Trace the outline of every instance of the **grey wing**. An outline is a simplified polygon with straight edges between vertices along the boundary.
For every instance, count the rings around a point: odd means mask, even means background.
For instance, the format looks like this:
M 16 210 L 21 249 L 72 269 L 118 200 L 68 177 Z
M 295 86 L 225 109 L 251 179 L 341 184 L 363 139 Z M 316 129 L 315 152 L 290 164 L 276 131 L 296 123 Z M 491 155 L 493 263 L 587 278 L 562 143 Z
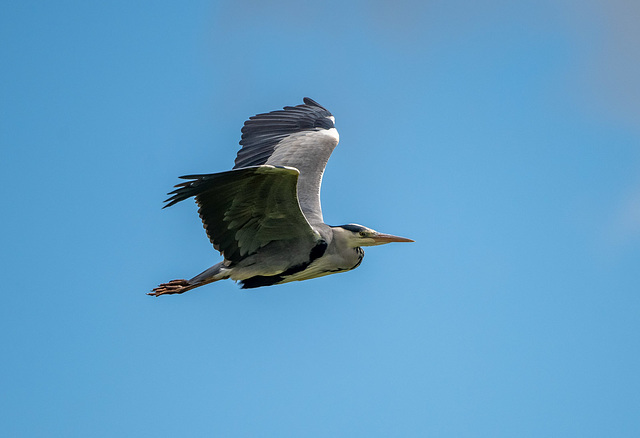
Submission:
M 226 260 L 237 262 L 273 241 L 278 241 L 307 239 L 311 244 L 319 239 L 319 235 L 313 230 L 302 213 L 296 195 L 296 185 L 299 173 L 297 169 L 265 165 L 245 168 L 215 174 L 182 176 L 189 181 L 176 185 L 177 189 L 170 193 L 172 197 L 166 200 L 165 208 L 194 195 L 199 208 L 199 214 L 212 245 L 223 254 Z
M 241 148 L 236 157 L 234 169 L 263 164 L 292 167 L 301 171 L 298 183 L 298 199 L 303 213 L 311 225 L 323 222 L 320 200 L 320 188 L 325 167 L 332 152 L 338 143 L 339 136 L 334 125 L 334 118 L 329 111 L 311 99 L 304 97 L 304 104 L 254 116 L 246 121 L 242 129 Z

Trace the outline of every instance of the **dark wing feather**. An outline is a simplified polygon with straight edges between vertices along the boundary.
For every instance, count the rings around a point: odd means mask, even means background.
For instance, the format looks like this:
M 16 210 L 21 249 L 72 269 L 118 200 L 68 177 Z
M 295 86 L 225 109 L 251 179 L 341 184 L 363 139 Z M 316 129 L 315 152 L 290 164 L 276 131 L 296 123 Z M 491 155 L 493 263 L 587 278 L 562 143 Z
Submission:
M 296 194 L 296 186 L 299 174 L 298 169 L 269 166 L 265 165 L 234 170 L 215 174 L 182 176 L 189 181 L 177 185 L 165 207 L 170 206 L 194 195 L 199 208 L 199 213 L 208 236 L 214 247 L 222 253 L 227 261 L 236 262 L 273 241 L 307 238 L 313 243 L 318 237 L 300 210 Z
M 242 129 L 241 148 L 236 157 L 234 169 L 265 164 L 274 151 L 277 144 L 292 134 L 307 131 L 313 131 L 321 129 L 329 129 L 334 127 L 332 119 L 327 118 L 332 116 L 328 110 L 309 98 L 303 98 L 304 104 L 292 107 L 288 105 L 281 110 L 255 115 L 246 121 Z

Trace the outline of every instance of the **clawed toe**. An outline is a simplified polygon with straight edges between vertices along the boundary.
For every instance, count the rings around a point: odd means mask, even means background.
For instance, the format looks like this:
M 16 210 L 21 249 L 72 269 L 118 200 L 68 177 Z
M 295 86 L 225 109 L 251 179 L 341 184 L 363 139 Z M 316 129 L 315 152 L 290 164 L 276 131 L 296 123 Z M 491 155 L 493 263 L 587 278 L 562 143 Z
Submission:
M 158 296 L 168 294 L 179 294 L 185 292 L 190 284 L 187 280 L 181 279 L 177 280 L 173 280 L 167 283 L 164 283 L 155 288 L 149 293 L 146 295 L 154 296 Z

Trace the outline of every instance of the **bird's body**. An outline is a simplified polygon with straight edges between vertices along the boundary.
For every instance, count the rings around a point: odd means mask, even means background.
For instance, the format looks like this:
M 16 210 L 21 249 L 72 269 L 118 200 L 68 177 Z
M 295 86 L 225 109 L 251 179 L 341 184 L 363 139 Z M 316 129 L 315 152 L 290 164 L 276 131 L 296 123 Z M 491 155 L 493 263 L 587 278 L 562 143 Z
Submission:
M 324 224 L 320 204 L 320 187 L 325 166 L 339 139 L 332 114 L 313 100 L 305 98 L 304 104 L 252 117 L 243 126 L 240 150 L 233 170 L 214 174 L 184 176 L 188 181 L 177 185 L 167 202 L 166 207 L 193 196 L 199 206 L 199 213 L 208 236 L 214 246 L 224 257 L 223 261 L 189 280 L 176 280 L 159 285 L 149 294 L 154 296 L 179 293 L 216 281 L 229 278 L 241 282 L 243 288 L 252 288 L 314 278 L 357 268 L 365 254 L 361 247 L 377 245 L 394 241 L 409 242 L 413 240 L 380 233 L 356 224 L 334 227 Z

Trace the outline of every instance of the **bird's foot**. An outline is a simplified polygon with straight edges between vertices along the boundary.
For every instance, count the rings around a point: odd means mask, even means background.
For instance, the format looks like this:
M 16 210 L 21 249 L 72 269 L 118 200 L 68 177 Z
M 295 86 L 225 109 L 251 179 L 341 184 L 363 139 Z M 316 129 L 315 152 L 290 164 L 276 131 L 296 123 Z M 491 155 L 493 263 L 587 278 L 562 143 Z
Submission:
M 187 280 L 181 279 L 177 280 L 173 280 L 167 283 L 164 283 L 155 288 L 149 293 L 146 295 L 154 296 L 158 296 L 168 294 L 180 294 L 187 291 L 187 290 L 191 289 L 190 284 Z

